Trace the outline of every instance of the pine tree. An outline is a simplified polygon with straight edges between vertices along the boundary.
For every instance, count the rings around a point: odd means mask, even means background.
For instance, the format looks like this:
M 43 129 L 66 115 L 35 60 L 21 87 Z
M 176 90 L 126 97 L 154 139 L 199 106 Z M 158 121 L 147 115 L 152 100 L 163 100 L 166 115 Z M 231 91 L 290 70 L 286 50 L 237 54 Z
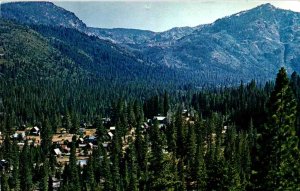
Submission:
M 20 189 L 20 179 L 19 174 L 20 176 L 19 167 L 19 148 L 16 142 L 14 140 L 12 147 L 12 152 L 11 156 L 12 166 L 13 167 L 11 179 L 10 184 L 11 185 L 10 187 L 16 191 L 19 191 Z
M 52 143 L 52 129 L 48 120 L 45 120 L 41 129 L 41 148 L 45 156 L 47 156 L 50 150 Z
M 112 185 L 112 178 L 110 170 L 110 164 L 109 164 L 110 162 L 107 156 L 107 154 L 106 150 L 104 150 L 103 155 L 103 171 L 102 169 L 103 173 L 104 185 L 104 189 L 102 190 L 107 191 L 111 191 L 113 190 Z
M 65 115 L 63 119 L 63 126 L 66 130 L 68 132 L 72 127 L 71 119 L 70 115 L 68 111 L 67 112 L 66 110 Z
M 71 124 L 72 124 L 70 128 L 70 133 L 74 134 L 78 133 L 78 131 L 80 127 L 80 121 L 78 115 L 74 113 L 72 113 L 71 120 Z
M 133 145 L 134 144 L 131 144 L 129 150 L 129 168 L 128 168 L 130 172 L 129 184 L 128 191 L 137 191 L 138 189 L 138 184 L 137 173 L 137 169 L 136 158 L 135 149 Z
M 185 175 L 184 164 L 183 160 L 179 160 L 178 164 L 178 168 L 179 184 L 179 190 L 184 191 L 186 190 L 186 186 Z
M 12 148 L 11 145 L 11 143 L 9 135 L 7 134 L 4 139 L 2 146 L 2 148 L 1 148 L 3 152 L 3 156 L 4 155 L 3 157 L 7 160 L 10 160 L 11 156 L 10 158 Z
M 136 119 L 137 124 L 141 124 L 144 120 L 144 113 L 143 109 L 141 105 L 138 101 L 135 101 L 134 104 L 134 111 Z
M 116 132 L 114 135 L 112 143 L 111 161 L 112 163 L 111 169 L 112 177 L 112 182 L 113 190 L 117 190 L 116 191 L 120 190 L 121 179 L 120 172 L 121 151 L 122 141 L 118 132 L 118 127 L 120 127 L 121 126 L 117 126 Z
M 299 159 L 300 155 L 299 148 L 299 139 L 296 135 L 295 122 L 297 105 L 292 91 L 289 85 L 290 85 L 285 69 L 282 67 L 277 75 L 275 86 L 270 98 L 269 105 L 269 111 L 270 121 L 267 126 L 267 128 L 263 135 L 267 142 L 265 149 L 270 149 L 270 152 L 266 150 L 266 154 L 269 153 L 271 154 L 265 158 L 268 170 L 268 177 L 267 181 L 269 188 L 273 188 L 276 190 L 296 190 L 300 184 L 300 163 Z
M 86 190 L 93 191 L 94 191 L 94 190 L 96 186 L 94 172 L 93 166 L 94 160 L 93 156 L 91 156 L 88 161 L 87 166 L 85 168 L 85 182 L 84 186 L 86 187 Z
M 48 160 L 46 160 L 41 168 L 41 176 L 40 185 L 40 189 L 44 191 L 48 191 L 48 187 L 49 183 L 48 185 L 49 173 L 49 164 Z
M 220 152 L 219 146 L 212 142 L 211 146 L 209 147 L 206 155 L 207 183 L 207 190 L 221 190 L 227 187 L 226 182 L 226 163 L 225 159 L 222 154 L 221 156 L 219 150 Z
M 159 131 L 158 122 L 155 122 L 155 123 L 151 129 L 150 137 L 151 147 L 152 160 L 151 165 L 152 166 L 151 168 L 154 174 L 154 177 L 160 173 L 162 168 L 163 156 L 162 145 L 162 141 L 161 136 Z
M 78 169 L 77 164 L 76 153 L 76 149 L 75 142 L 76 138 L 74 135 L 73 140 L 71 146 L 70 156 L 69 161 L 69 170 L 70 172 L 69 177 L 70 183 L 69 181 L 70 187 L 71 189 L 75 191 L 79 191 L 80 189 L 80 185 Z
M 194 128 L 193 126 L 189 124 L 188 127 L 187 144 L 187 156 L 186 160 L 187 168 L 187 174 L 189 177 L 187 178 L 191 178 L 192 170 L 194 167 L 194 162 L 196 151 L 196 138 Z
M 28 145 L 27 140 L 24 145 L 23 149 L 20 155 L 20 177 L 23 177 L 19 179 L 21 180 L 20 184 L 22 185 L 22 190 L 27 191 L 31 191 L 33 186 L 32 175 L 32 169 L 31 152 Z
M 206 186 L 207 177 L 206 166 L 204 159 L 203 144 L 198 144 L 194 161 L 193 172 L 193 178 L 196 182 L 196 190 L 202 191 L 200 190 L 205 190 Z
M 176 144 L 177 146 L 177 150 L 176 154 L 178 158 L 183 158 L 186 154 L 186 152 L 185 147 L 178 145 L 185 145 L 186 141 L 186 132 L 181 115 L 180 109 L 176 114 L 175 123 L 177 129 L 176 134 L 177 132 L 176 140 L 177 140 Z
M 10 191 L 10 188 L 8 182 L 8 178 L 6 174 L 7 173 L 4 173 L 0 176 L 1 180 L 1 191 Z
M 99 145 L 101 143 L 102 144 L 105 140 L 107 132 L 105 129 L 105 127 L 104 127 L 100 116 L 96 117 L 96 118 L 93 125 L 94 127 L 97 131 L 97 139 Z
M 166 134 L 168 149 L 169 152 L 173 152 L 173 154 L 176 154 L 176 140 L 175 125 L 173 121 L 170 125 L 167 125 L 166 130 Z
M 128 124 L 132 126 L 133 127 L 135 127 L 137 124 L 137 122 L 133 107 L 132 103 L 131 105 L 130 103 L 127 108 L 128 109 L 127 113 L 128 115 L 127 119 L 128 117 Z
M 151 184 L 157 186 L 156 183 L 160 176 L 162 172 L 163 168 L 163 159 L 162 142 L 157 122 L 155 122 L 155 123 L 151 129 L 150 135 L 151 149 L 151 162 L 150 166 L 151 174 L 150 180 Z
M 168 92 L 164 92 L 163 106 L 164 116 L 167 116 L 167 114 L 169 110 L 169 103 L 170 105 L 169 101 L 169 97 L 167 93 Z

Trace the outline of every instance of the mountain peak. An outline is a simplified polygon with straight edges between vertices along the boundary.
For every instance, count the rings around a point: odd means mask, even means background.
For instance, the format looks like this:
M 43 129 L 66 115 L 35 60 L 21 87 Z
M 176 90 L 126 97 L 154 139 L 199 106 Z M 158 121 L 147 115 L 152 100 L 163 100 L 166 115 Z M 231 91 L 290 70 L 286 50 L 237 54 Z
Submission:
M 1 5 L 1 9 L 2 17 L 9 20 L 15 20 L 19 22 L 19 23 L 28 24 L 46 25 L 53 26 L 62 26 L 68 28 L 73 28 L 81 30 L 85 29 L 86 25 L 73 13 L 55 5 L 54 3 L 50 2 L 36 2 L 30 1 L 32 2 L 13 2 L 5 3 Z
M 276 7 L 269 3 L 264 3 L 266 4 L 263 4 L 257 7 L 257 8 L 264 9 L 273 9 L 271 10 L 276 9 L 278 9 Z

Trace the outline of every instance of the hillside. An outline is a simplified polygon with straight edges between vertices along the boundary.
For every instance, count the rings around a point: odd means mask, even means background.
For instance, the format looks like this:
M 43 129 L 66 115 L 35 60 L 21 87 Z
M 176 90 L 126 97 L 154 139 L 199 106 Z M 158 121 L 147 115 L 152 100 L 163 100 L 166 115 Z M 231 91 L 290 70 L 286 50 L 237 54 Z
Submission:
M 265 4 L 256 8 L 229 16 L 218 20 L 212 24 L 202 25 L 192 28 L 187 27 L 183 28 L 175 28 L 164 32 L 152 34 L 146 37 L 143 42 L 137 40 L 132 43 L 132 40 L 126 41 L 128 34 L 124 34 L 122 41 L 119 35 L 116 39 L 112 33 L 111 39 L 126 45 L 135 50 L 139 50 L 144 55 L 154 62 L 201 76 L 208 80 L 217 81 L 227 78 L 248 81 L 252 79 L 256 79 L 260 81 L 270 80 L 281 66 L 285 67 L 290 74 L 293 71 L 300 71 L 299 63 L 300 59 L 299 54 L 300 14 L 295 12 L 279 9 L 269 4 Z M 205 76 L 208 72 L 210 76 Z M 103 34 L 99 33 L 100 37 Z
M 67 11 L 60 7 L 56 6 L 50 2 L 15 2 L 13 3 L 5 3 L 1 4 L 1 16 L 4 18 L 17 21 L 21 23 L 28 24 L 41 24 L 51 26 L 62 26 L 68 28 L 75 28 L 81 30 L 85 30 L 86 26 L 74 13 Z
M 178 40 L 164 50 L 160 57 L 156 58 L 167 64 L 174 65 L 175 62 L 177 67 L 186 67 L 187 69 L 205 71 L 214 71 L 219 74 L 231 72 L 242 74 L 243 78 L 248 80 L 252 78 L 261 79 L 269 79 L 274 76 L 278 68 L 282 66 L 286 67 L 290 74 L 293 70 L 299 71 L 299 53 L 300 49 L 298 45 L 300 38 L 300 14 L 289 11 L 278 9 L 268 4 L 266 4 L 251 10 L 236 14 L 226 18 L 220 19 L 211 25 L 207 25 Z
M 112 51 L 114 54 L 123 55 L 127 55 L 125 59 L 127 64 L 128 59 L 137 64 L 129 65 L 125 66 L 127 72 L 132 73 L 140 71 L 139 75 L 143 73 L 143 69 L 136 69 L 135 66 L 140 67 L 149 66 L 162 67 L 159 71 L 171 69 L 187 82 L 199 82 L 215 84 L 226 84 L 237 83 L 241 80 L 248 81 L 255 79 L 262 82 L 272 79 L 279 67 L 284 66 L 287 70 L 289 74 L 294 71 L 300 72 L 300 66 L 297 64 L 300 60 L 299 54 L 300 50 L 298 46 L 300 37 L 300 14 L 290 11 L 279 9 L 269 4 L 265 4 L 253 9 L 232 15 L 218 20 L 212 24 L 202 25 L 195 27 L 190 27 L 174 28 L 164 32 L 156 33 L 151 31 L 147 31 L 131 29 L 101 29 L 86 27 L 73 13 L 58 7 L 51 3 L 8 3 L 2 6 L 3 17 L 9 19 L 14 19 L 26 24 L 35 25 L 46 25 L 53 27 L 63 26 L 65 29 L 70 27 L 76 30 L 78 30 L 90 36 L 97 36 L 98 38 L 90 39 L 83 45 L 84 49 L 90 49 L 88 54 L 82 53 L 78 53 L 75 59 L 73 52 L 73 60 L 84 62 L 85 65 L 95 61 L 90 53 L 94 46 L 101 44 L 106 47 L 108 52 Z M 16 11 L 11 11 L 16 7 L 25 12 L 26 17 L 35 18 L 24 20 L 22 16 Z M 106 71 L 106 69 L 100 67 L 92 69 L 94 71 L 98 70 L 101 72 Z M 52 38 L 47 31 L 40 31 L 50 39 Z M 32 11 L 42 6 L 46 11 Z M 62 17 L 56 18 L 57 15 L 72 15 L 68 17 Z M 72 23 L 82 23 L 77 25 L 69 26 L 70 21 Z M 55 34 L 55 38 L 59 39 L 61 34 Z M 122 72 L 118 76 L 122 76 L 126 73 Z M 110 51 L 109 46 L 115 47 Z M 67 47 L 69 42 L 64 42 Z M 100 42 L 94 45 L 94 41 Z M 112 65 L 116 64 L 117 58 Z M 57 48 L 58 42 L 55 42 Z M 166 77 L 169 81 L 171 78 Z M 27 11 L 30 7 L 31 11 Z M 151 80 L 153 76 L 149 77 Z
M 190 191 L 195 190 L 216 191 L 256 191 L 267 190 L 299 191 L 300 179 L 300 76 L 294 71 L 290 76 L 287 71 L 300 70 L 299 62 L 300 18 L 298 13 L 278 9 L 268 4 L 221 19 L 211 24 L 194 27 L 174 28 L 161 33 L 132 29 L 100 29 L 87 27 L 73 14 L 50 3 L 40 2 L 31 3 L 7 3 L 4 7 L 5 17 L 0 20 L 0 191 Z M 273 77 L 279 67 L 277 78 Z M 253 78 L 250 83 L 244 82 Z
M 76 72 L 78 76 L 88 74 L 88 72 L 81 69 L 70 59 L 61 54 L 60 52 L 49 44 L 45 38 L 44 38 L 36 32 L 26 27 L 21 26 L 5 20 L 0 19 L 0 36 L 1 42 L 0 46 L 2 50 L 1 69 L 2 76 L 4 77 L 16 79 L 18 78 L 25 79 L 54 78 L 63 78 L 67 76 L 71 77 Z

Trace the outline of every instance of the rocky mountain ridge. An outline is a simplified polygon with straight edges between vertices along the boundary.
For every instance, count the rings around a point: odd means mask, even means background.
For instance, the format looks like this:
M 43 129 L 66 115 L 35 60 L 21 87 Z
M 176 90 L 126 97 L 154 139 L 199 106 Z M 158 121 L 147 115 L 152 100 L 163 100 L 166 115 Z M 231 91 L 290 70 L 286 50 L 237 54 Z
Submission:
M 295 71 L 300 72 L 300 49 L 299 45 L 300 37 L 300 13 L 279 9 L 269 4 L 264 4 L 253 9 L 234 14 L 218 20 L 211 24 L 204 25 L 200 25 L 196 27 L 177 27 L 164 32 L 157 33 L 150 31 L 131 29 L 103 29 L 88 27 L 73 14 L 68 11 L 58 7 L 53 4 L 40 2 L 38 3 L 11 3 L 3 4 L 2 8 L 3 18 L 15 20 L 27 24 L 61 26 L 78 30 L 88 35 L 93 36 L 109 41 L 123 49 L 127 52 L 134 55 L 140 60 L 148 60 L 143 63 L 151 63 L 157 66 L 164 66 L 171 68 L 189 76 L 215 82 L 223 82 L 230 78 L 229 82 L 242 80 L 247 81 L 253 79 L 265 81 L 273 78 L 279 68 L 282 66 L 286 67 L 289 72 Z M 32 10 L 24 15 L 29 19 L 25 20 L 18 15 L 19 10 L 27 11 L 29 6 Z M 41 12 L 33 11 L 37 7 L 43 7 L 46 11 Z M 19 8 L 13 11 L 15 7 Z M 65 17 L 58 15 L 67 15 Z

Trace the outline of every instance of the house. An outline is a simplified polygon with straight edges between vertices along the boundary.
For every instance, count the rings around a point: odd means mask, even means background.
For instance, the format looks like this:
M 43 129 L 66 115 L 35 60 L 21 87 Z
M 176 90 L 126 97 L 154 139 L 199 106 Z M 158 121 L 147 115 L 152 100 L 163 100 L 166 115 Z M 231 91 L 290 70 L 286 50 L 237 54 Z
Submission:
M 77 165 L 80 165 L 82 167 L 86 165 L 87 165 L 87 159 L 79 159 L 81 160 L 77 160 Z
M 161 124 L 166 124 L 167 122 L 167 121 L 166 117 L 162 116 L 154 116 L 153 121 L 158 121 L 160 125 Z
M 79 128 L 79 133 L 82 134 L 85 132 L 85 128 Z
M 82 137 L 78 139 L 77 142 L 79 144 L 84 144 L 84 139 Z
M 60 128 L 59 131 L 59 133 L 64 134 L 68 133 L 66 132 L 68 131 L 64 128 Z
M 86 136 L 84 140 L 86 141 L 84 142 L 92 143 L 96 143 L 97 141 L 96 137 L 92 135 L 90 136 Z
M 53 190 L 58 190 L 60 187 L 60 180 L 54 177 L 52 177 L 52 184 Z
M 86 146 L 87 149 L 92 150 L 93 148 L 93 143 L 88 143 Z
M 8 166 L 8 162 L 6 160 L 2 159 L 0 162 L 0 170 L 5 170 Z
M 40 134 L 40 129 L 36 126 L 34 126 L 30 131 L 31 136 L 32 135 L 39 136 Z
M 60 145 L 66 144 L 72 142 L 72 137 L 73 139 L 74 134 L 54 134 L 52 137 L 52 142 Z
M 160 128 L 164 127 L 167 123 L 167 118 L 163 116 L 154 116 L 153 121 L 153 122 L 157 121 L 158 122 L 159 128 Z
M 86 144 L 84 143 L 80 143 L 76 146 L 79 148 L 85 148 L 86 146 Z
M 24 142 L 20 142 L 16 144 L 20 147 L 22 147 L 26 144 Z
M 109 144 L 108 142 L 104 142 L 103 144 L 102 142 L 102 146 L 105 148 L 108 148 Z
M 70 154 L 70 150 L 72 150 L 66 145 L 61 145 L 61 149 L 64 155 L 69 155 Z
M 80 125 L 80 127 L 85 129 L 87 127 L 87 123 L 85 122 L 81 122 Z
M 62 154 L 62 153 L 59 148 L 56 148 L 53 150 L 55 155 L 57 156 L 61 156 Z
M 222 130 L 222 134 L 225 134 L 227 130 L 227 126 L 224 126 Z
M 13 139 L 18 140 L 24 140 L 26 137 L 25 131 L 16 131 L 12 136 Z
M 108 132 L 108 134 L 111 140 L 112 140 L 114 135 L 113 134 L 112 132 Z
M 20 126 L 19 129 L 20 130 L 24 131 L 26 129 L 26 125 L 24 124 Z
M 111 119 L 109 118 L 102 118 L 102 121 L 104 125 L 106 125 L 110 123 L 111 121 Z
M 86 136 L 95 136 L 96 135 L 97 129 L 85 129 L 84 134 Z
M 142 126 L 143 128 L 148 129 L 149 127 L 148 123 L 144 122 Z

